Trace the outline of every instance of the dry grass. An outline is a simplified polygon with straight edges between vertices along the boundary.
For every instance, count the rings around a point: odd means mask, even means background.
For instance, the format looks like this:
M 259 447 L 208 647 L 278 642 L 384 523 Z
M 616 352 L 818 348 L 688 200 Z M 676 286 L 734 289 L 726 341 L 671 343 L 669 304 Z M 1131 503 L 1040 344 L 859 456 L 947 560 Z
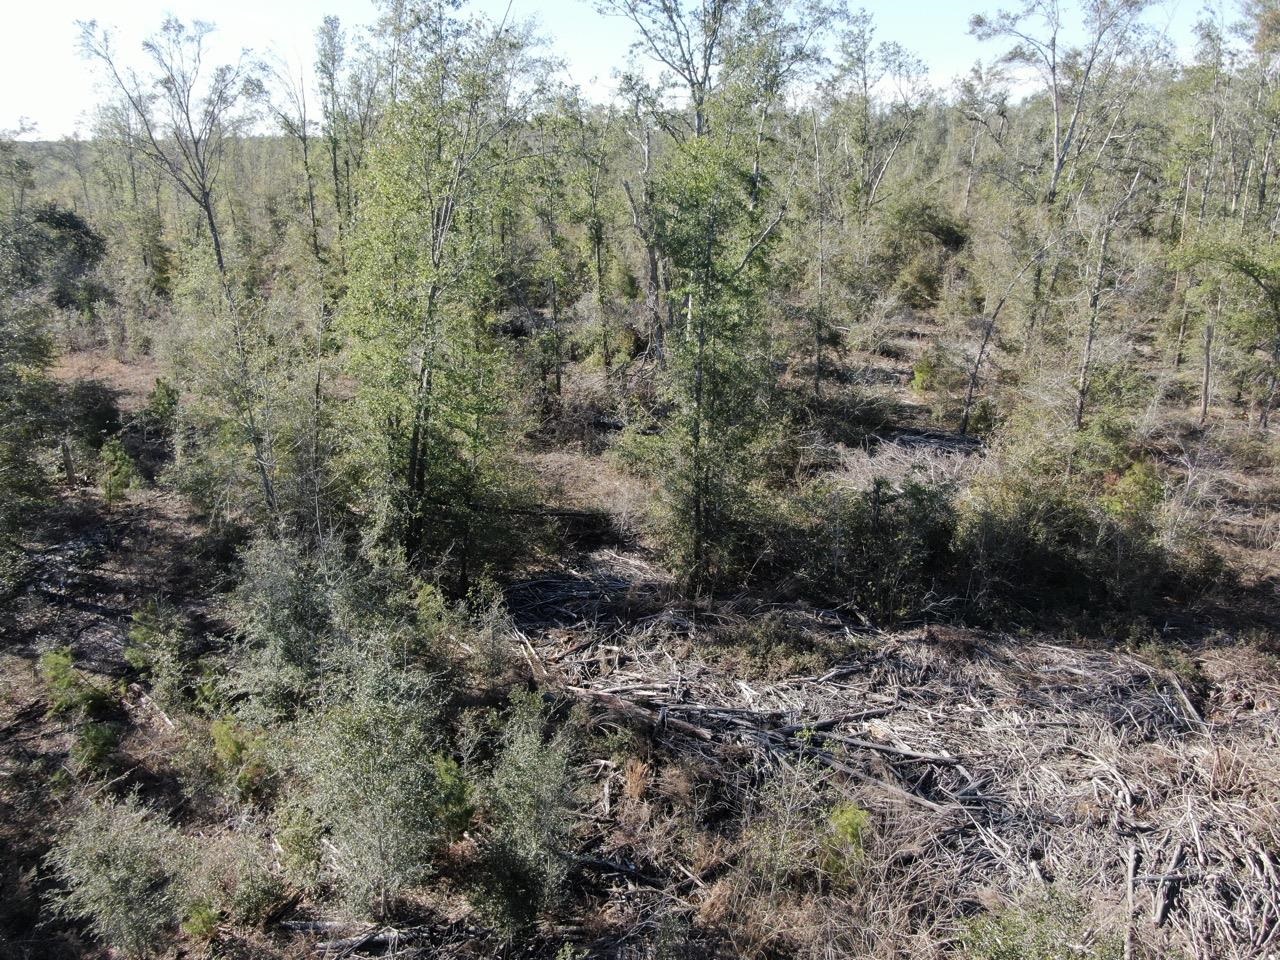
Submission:
M 148 396 L 162 372 L 159 363 L 153 357 L 144 357 L 123 362 L 106 350 L 94 349 L 64 353 L 57 359 L 50 372 L 53 378 L 61 383 L 94 382 L 102 384 L 114 393 L 120 410 L 126 414 L 136 413 L 144 407 Z

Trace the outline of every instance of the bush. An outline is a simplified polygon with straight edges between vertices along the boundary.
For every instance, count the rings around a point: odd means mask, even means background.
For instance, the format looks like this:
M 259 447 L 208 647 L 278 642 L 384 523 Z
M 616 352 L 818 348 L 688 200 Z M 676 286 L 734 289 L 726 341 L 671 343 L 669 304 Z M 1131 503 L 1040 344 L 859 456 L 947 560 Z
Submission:
M 1092 496 L 1074 480 L 1006 473 L 979 486 L 965 506 L 957 538 L 957 551 L 968 561 L 968 598 L 976 613 L 986 616 L 1068 617 L 1090 612 L 1138 612 L 1151 607 L 1169 576 L 1168 557 L 1156 546 L 1142 517 L 1132 513 L 1123 520 L 1095 506 Z
M 1158 473 L 1150 463 L 1144 460 L 1133 464 L 1101 499 L 1102 504 L 1109 514 L 1123 521 L 1138 523 L 1148 522 L 1164 498 L 1164 485 Z
M 124 652 L 126 662 L 150 681 L 153 697 L 164 706 L 185 702 L 190 696 L 191 679 L 190 674 L 193 658 L 192 646 L 180 617 L 174 609 L 152 600 L 134 613 Z
M 51 698 L 51 708 L 55 713 L 74 715 L 81 718 L 100 719 L 110 715 L 116 705 L 109 693 L 89 681 L 82 672 L 74 668 L 74 656 L 69 646 L 43 653 L 39 662 L 40 673 L 48 688 Z
M 433 862 L 441 847 L 468 818 L 465 791 L 453 766 L 440 758 L 441 741 L 433 729 L 436 712 L 434 689 L 422 678 L 416 678 L 390 664 L 374 665 L 349 701 L 328 709 L 314 719 L 315 734 L 307 746 L 305 764 L 309 776 L 312 808 L 327 827 L 333 853 L 328 866 L 345 901 L 355 909 L 388 916 L 393 899 L 405 889 L 420 884 L 431 874 Z
M 324 826 L 317 814 L 304 802 L 292 798 L 277 807 L 275 814 L 275 835 L 281 849 L 280 860 L 286 878 L 294 886 L 305 891 L 313 890 L 318 884 L 322 865 L 322 841 Z
M 851 802 L 837 804 L 832 810 L 828 819 L 829 830 L 825 845 L 826 873 L 836 878 L 848 876 L 857 866 L 865 855 L 865 845 L 871 826 L 871 816 L 868 811 Z
M 973 960 L 1117 960 L 1124 955 L 1122 938 L 1114 935 L 1099 935 L 1088 929 L 1086 912 L 1079 900 L 1051 893 L 1021 906 L 968 922 L 962 940 L 965 955 Z
M 104 444 L 100 455 L 101 463 L 99 473 L 101 486 L 104 498 L 109 506 L 114 505 L 123 498 L 127 490 L 137 485 L 140 481 L 140 476 L 132 459 L 118 437 L 113 437 Z
M 165 378 L 157 378 L 154 386 L 148 395 L 142 416 L 147 426 L 160 432 L 164 435 L 172 434 L 177 414 L 179 396 L 177 388 Z
M 58 413 L 62 432 L 81 453 L 91 454 L 102 450 L 109 439 L 119 434 L 121 427 L 121 417 L 114 391 L 101 382 L 83 379 L 67 386 L 61 394 Z
M 246 801 L 261 801 L 269 794 L 272 784 L 273 772 L 267 760 L 262 735 L 253 733 L 229 718 L 218 718 L 210 726 L 210 735 L 222 780 L 231 784 L 240 799 Z
M 123 727 L 118 723 L 106 721 L 92 721 L 83 725 L 78 732 L 70 753 L 72 764 L 77 772 L 85 776 L 103 775 L 111 771 L 113 758 L 123 733 Z
M 493 923 L 509 937 L 528 927 L 555 899 L 566 872 L 566 852 L 571 826 L 575 783 L 570 766 L 573 740 L 565 729 L 546 739 L 543 733 L 548 722 L 539 697 L 531 694 L 514 696 L 502 727 L 499 752 L 485 788 L 489 830 L 482 843 L 480 898 Z
M 261 538 L 244 551 L 241 582 L 225 611 L 242 643 L 225 692 L 240 701 L 238 715 L 266 724 L 294 716 L 327 692 L 334 695 L 339 687 L 352 685 L 373 660 L 392 655 L 402 663 L 419 663 L 433 654 L 433 641 L 439 637 L 442 604 L 436 605 L 400 559 L 377 562 L 346 556 L 341 542 L 327 541 L 312 547 L 291 540 Z
M 71 821 L 69 828 L 55 843 L 46 860 L 61 881 L 62 889 L 54 898 L 58 911 L 69 918 L 86 921 L 98 940 L 130 956 L 146 956 L 159 951 L 183 915 L 183 887 L 179 870 L 188 857 L 186 841 L 167 823 L 143 806 L 135 795 L 122 802 L 94 802 L 87 805 Z
M 751 578 L 816 602 L 856 610 L 878 623 L 945 614 L 984 622 L 1011 621 L 1027 625 L 1091 619 L 1090 627 L 1105 626 L 1109 618 L 1146 617 L 1168 596 L 1189 597 L 1221 569 L 1213 554 L 1181 540 L 1178 556 L 1160 546 L 1156 523 L 1166 490 L 1159 474 L 1147 461 L 1127 459 L 1116 437 L 1100 433 L 1076 438 L 1060 450 L 1045 442 L 1019 451 L 998 451 L 998 467 L 973 482 L 963 494 L 953 484 L 876 479 L 862 491 L 818 482 L 803 488 L 791 499 L 776 498 L 772 512 L 760 511 L 756 528 L 758 560 Z
M 204 865 L 207 902 L 222 916 L 237 924 L 258 925 L 264 922 L 285 898 L 285 889 L 281 878 L 268 867 L 272 860 L 272 853 L 259 838 L 238 833 L 227 837 L 212 856 L 206 855 Z
M 193 940 L 207 942 L 213 940 L 217 933 L 218 928 L 222 918 L 220 912 L 210 904 L 203 902 L 197 902 L 189 908 L 187 915 L 181 925 L 182 932 Z
M 726 673 L 745 678 L 777 679 L 821 671 L 830 653 L 811 632 L 797 627 L 780 613 L 767 612 L 740 621 L 734 620 L 715 625 L 695 635 L 700 654 L 716 664 Z
M 923 613 L 934 600 L 945 597 L 954 568 L 952 543 L 956 522 L 953 490 L 911 481 L 899 487 L 878 478 L 868 490 L 854 491 L 816 484 L 802 492 L 790 511 L 773 564 L 777 577 L 793 573 L 805 595 L 825 603 L 851 607 L 880 622 L 891 622 Z

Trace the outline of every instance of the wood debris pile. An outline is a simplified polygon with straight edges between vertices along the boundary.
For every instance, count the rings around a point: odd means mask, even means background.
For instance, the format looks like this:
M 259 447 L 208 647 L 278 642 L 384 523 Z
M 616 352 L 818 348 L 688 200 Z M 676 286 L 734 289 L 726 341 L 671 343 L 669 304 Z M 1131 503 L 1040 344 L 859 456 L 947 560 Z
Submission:
M 722 675 L 697 654 L 688 618 L 672 613 L 619 629 L 529 630 L 518 637 L 540 686 L 649 729 L 666 750 L 701 764 L 791 768 L 803 759 L 821 765 L 878 818 L 881 832 L 904 846 L 880 865 L 882 881 L 911 891 L 914 922 L 955 929 L 971 905 L 1010 902 L 1031 885 L 1063 886 L 1107 907 L 1131 957 L 1172 949 L 1194 958 L 1262 958 L 1280 952 L 1280 677 L 1263 655 L 1240 649 L 1203 656 L 1204 672 L 1188 679 L 1124 652 L 1084 650 L 937 628 L 892 635 L 817 623 L 822 630 L 843 629 L 845 656 L 823 673 L 755 683 Z

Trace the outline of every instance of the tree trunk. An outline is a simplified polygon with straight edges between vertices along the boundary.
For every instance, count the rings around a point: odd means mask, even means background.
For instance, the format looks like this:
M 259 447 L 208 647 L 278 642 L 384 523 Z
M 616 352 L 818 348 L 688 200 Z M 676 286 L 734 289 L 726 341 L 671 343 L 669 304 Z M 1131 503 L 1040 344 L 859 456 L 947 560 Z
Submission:
M 1203 335 L 1203 352 L 1199 424 L 1203 427 L 1207 420 L 1211 391 L 1211 373 L 1212 351 L 1216 318 L 1220 312 L 1222 298 L 1219 294 L 1216 308 L 1212 317 L 1206 319 Z

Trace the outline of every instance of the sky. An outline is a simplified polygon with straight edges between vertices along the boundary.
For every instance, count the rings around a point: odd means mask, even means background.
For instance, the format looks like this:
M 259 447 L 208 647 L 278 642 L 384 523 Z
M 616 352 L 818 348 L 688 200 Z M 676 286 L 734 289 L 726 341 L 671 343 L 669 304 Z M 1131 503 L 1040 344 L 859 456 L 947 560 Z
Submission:
M 0 35 L 0 132 L 33 125 L 26 138 L 51 139 L 74 135 L 91 136 L 93 108 L 103 97 L 100 76 L 79 54 L 77 20 L 93 19 L 114 29 L 116 47 L 126 57 L 140 58 L 139 45 L 170 14 L 184 20 L 203 19 L 215 24 L 210 53 L 227 61 L 243 48 L 281 57 L 299 69 L 310 65 L 316 27 L 325 15 L 337 15 L 349 27 L 373 22 L 376 14 L 371 0 L 44 0 L 13 0 Z M 1001 6 L 1000 0 L 851 0 L 850 7 L 864 6 L 874 17 L 878 39 L 897 41 L 928 63 L 934 84 L 944 88 L 977 61 L 993 59 L 1001 50 L 996 44 L 982 44 L 967 34 L 969 15 Z M 475 0 L 473 7 L 500 17 L 510 3 L 512 17 L 537 20 L 553 51 L 564 60 L 570 79 L 592 95 L 608 93 L 614 71 L 626 63 L 632 34 L 625 20 L 597 15 L 590 0 Z M 1153 26 L 1165 30 L 1185 52 L 1201 0 L 1167 0 L 1148 17 Z

